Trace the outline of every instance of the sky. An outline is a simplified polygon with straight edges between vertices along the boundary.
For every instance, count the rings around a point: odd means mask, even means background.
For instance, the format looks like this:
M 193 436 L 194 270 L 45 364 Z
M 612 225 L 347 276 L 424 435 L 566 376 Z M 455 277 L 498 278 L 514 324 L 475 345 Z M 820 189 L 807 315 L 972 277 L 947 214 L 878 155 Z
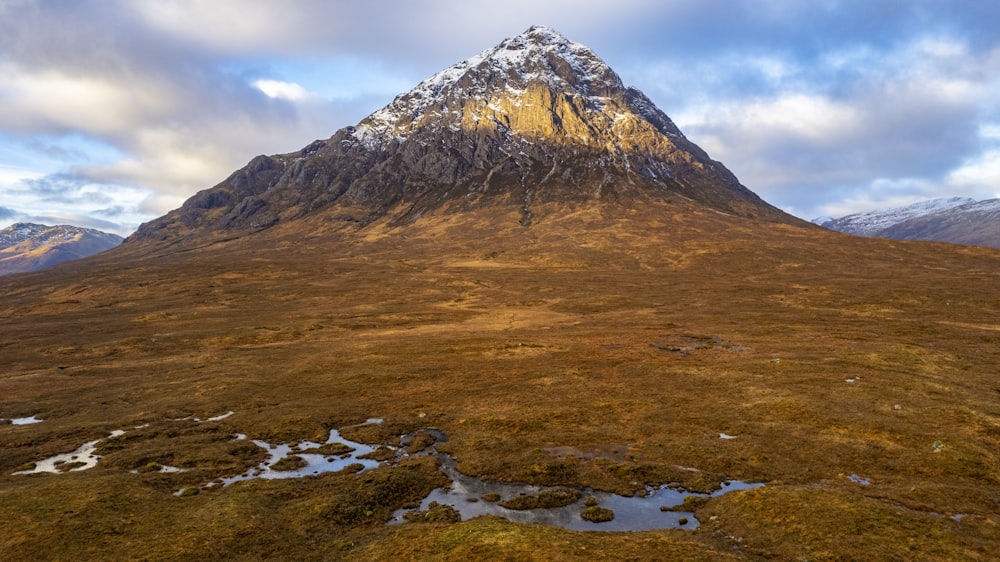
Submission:
M 980 200 L 1000 197 L 1000 24 L 1000 3 L 993 0 L 503 0 L 111 0 L 0 0 L 0 228 L 19 221 L 77 225 L 128 235 L 141 224 L 180 206 L 190 195 L 217 184 L 257 155 L 292 152 L 357 122 L 434 73 L 541 23 L 592 49 L 629 84 L 643 90 L 693 140 L 772 205 L 806 219 L 898 206 L 933 198 L 959 196 Z

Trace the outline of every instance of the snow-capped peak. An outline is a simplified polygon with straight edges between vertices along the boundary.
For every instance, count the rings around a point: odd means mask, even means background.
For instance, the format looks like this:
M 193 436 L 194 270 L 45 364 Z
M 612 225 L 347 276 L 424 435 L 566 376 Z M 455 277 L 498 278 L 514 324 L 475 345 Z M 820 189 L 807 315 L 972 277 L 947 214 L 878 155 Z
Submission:
M 355 130 L 354 136 L 371 147 L 391 141 L 404 139 L 414 124 L 430 112 L 443 111 L 446 105 L 452 108 L 464 107 L 469 99 L 485 99 L 499 93 L 512 97 L 522 94 L 532 84 L 540 83 L 567 94 L 585 96 L 600 106 L 602 98 L 624 90 L 621 79 L 588 47 L 570 40 L 553 29 L 534 25 L 522 34 L 506 39 L 496 46 L 438 72 L 361 122 Z
M 964 205 L 975 203 L 975 200 L 967 197 L 951 197 L 928 200 L 905 206 L 851 214 L 840 218 L 827 220 L 818 224 L 831 229 L 852 234 L 863 235 L 870 235 L 904 221 L 917 217 L 933 214 Z

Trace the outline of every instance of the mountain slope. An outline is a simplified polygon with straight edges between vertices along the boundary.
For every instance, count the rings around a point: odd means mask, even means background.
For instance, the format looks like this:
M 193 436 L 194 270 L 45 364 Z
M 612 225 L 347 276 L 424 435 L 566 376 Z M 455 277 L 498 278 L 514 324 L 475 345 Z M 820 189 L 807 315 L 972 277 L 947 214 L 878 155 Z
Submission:
M 978 245 L 1000 248 L 1000 199 L 976 201 L 935 213 L 916 217 L 895 224 L 882 230 L 878 236 L 904 240 L 925 240 L 947 242 L 969 245 Z
M 27 223 L 18 223 L 0 230 L 0 275 L 40 270 L 65 261 L 84 258 L 118 246 L 123 240 L 120 236 L 96 230 L 66 225 L 50 226 Z
M 838 218 L 824 217 L 813 222 L 831 230 L 862 236 L 878 236 L 881 231 L 906 220 L 974 202 L 972 198 L 958 197 L 928 200 L 905 206 L 857 213 Z
M 652 199 L 664 202 L 688 200 L 721 212 L 785 221 L 792 220 L 743 187 L 733 174 L 685 137 L 669 118 L 638 90 L 625 87 L 617 75 L 589 49 L 545 27 L 536 27 L 436 74 L 354 126 L 340 130 L 328 140 L 315 142 L 295 153 L 258 157 L 214 188 L 198 193 L 177 210 L 140 228 L 130 241 L 170 240 L 237 236 L 321 213 L 332 221 L 364 226 L 381 219 L 391 224 L 405 224 L 425 214 L 466 211 L 488 205 L 517 210 L 520 225 L 531 225 L 551 202 L 567 207 L 598 202 L 634 207 Z
M 858 213 L 835 219 L 826 217 L 812 221 L 829 229 L 856 235 L 904 240 L 920 240 L 1000 247 L 1000 199 L 978 201 L 964 197 L 953 197 L 925 201 L 902 207 Z

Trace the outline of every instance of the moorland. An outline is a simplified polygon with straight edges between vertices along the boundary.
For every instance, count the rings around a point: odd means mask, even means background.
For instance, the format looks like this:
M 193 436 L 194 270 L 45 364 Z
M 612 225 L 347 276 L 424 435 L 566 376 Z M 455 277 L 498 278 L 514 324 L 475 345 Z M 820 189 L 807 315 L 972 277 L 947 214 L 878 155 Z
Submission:
M 539 205 L 532 226 L 521 226 L 516 208 L 424 217 L 402 226 L 378 222 L 363 227 L 305 220 L 239 238 L 177 248 L 127 244 L 91 259 L 0 279 L 0 418 L 38 416 L 42 423 L 0 426 L 0 550 L 5 560 L 70 559 L 587 559 L 988 560 L 1000 550 L 1000 250 L 850 237 L 803 223 L 742 218 L 679 201 L 621 209 L 599 205 Z M 460 472 L 494 481 L 589 487 L 628 495 L 668 481 L 702 492 L 733 478 L 765 486 L 720 495 L 695 507 L 698 528 L 627 533 L 579 532 L 492 518 L 385 525 L 390 516 L 447 482 L 432 457 L 415 456 L 371 470 L 203 487 L 215 479 L 242 473 L 261 461 L 264 451 L 236 434 L 270 442 L 321 441 L 332 429 L 349 427 L 344 436 L 373 445 L 398 445 L 400 435 L 434 428 L 449 437 L 434 446 L 452 456 Z M 13 474 L 96 439 L 96 467 L 56 474 Z

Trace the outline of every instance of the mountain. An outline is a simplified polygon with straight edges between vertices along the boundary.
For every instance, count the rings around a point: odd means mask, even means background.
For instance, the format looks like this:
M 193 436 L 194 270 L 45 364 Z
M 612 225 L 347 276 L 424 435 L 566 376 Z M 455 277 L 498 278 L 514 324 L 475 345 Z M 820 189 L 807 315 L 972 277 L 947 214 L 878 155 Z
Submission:
M 50 226 L 28 223 L 18 223 L 0 230 L 0 275 L 40 270 L 65 261 L 83 258 L 117 247 L 124 240 L 120 236 L 96 230 L 66 225 Z
M 920 240 L 946 242 L 961 244 L 1000 247 L 1000 199 L 978 201 L 964 197 L 953 197 L 925 201 L 902 207 L 858 213 L 835 219 L 828 217 L 816 218 L 812 222 L 829 229 L 862 236 L 907 240 Z
M 352 127 L 347 127 L 294 153 L 258 157 L 213 188 L 198 193 L 176 211 L 142 226 L 129 242 L 167 240 L 174 242 L 234 237 L 320 214 L 330 221 L 363 226 L 379 221 L 394 225 L 408 224 L 427 213 L 445 215 L 485 207 L 516 210 L 517 222 L 527 227 L 558 205 L 565 209 L 600 202 L 632 208 L 649 200 L 664 202 L 690 201 L 719 212 L 784 221 L 792 220 L 745 188 L 731 172 L 693 143 L 639 90 L 629 87 L 592 51 L 548 28 L 536 26 L 479 54 L 439 72 Z
M 926 240 L 1000 248 L 1000 198 L 975 202 L 971 202 L 935 213 L 914 217 L 890 226 L 882 230 L 879 235 L 888 238 L 908 240 Z

